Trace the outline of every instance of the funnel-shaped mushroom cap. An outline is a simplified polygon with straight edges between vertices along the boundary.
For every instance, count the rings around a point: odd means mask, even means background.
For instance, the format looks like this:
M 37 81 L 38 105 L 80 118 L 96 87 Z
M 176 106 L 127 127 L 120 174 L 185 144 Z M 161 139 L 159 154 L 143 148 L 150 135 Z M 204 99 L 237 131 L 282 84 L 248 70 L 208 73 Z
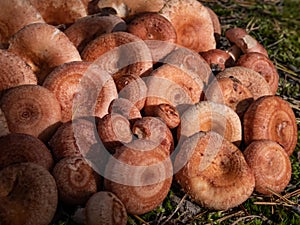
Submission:
M 197 0 L 171 0 L 166 2 L 160 13 L 168 19 L 173 25 L 176 31 L 177 35 L 177 43 L 182 46 L 186 47 L 197 52 L 207 51 L 207 50 L 216 48 L 216 43 L 214 35 L 214 29 L 213 25 L 208 9 Z
M 23 27 L 28 24 L 40 22 L 44 22 L 43 18 L 38 11 L 30 2 L 30 0 L 1 0 L 0 3 L 0 45 L 2 44 L 7 45 L 10 37 Z
M 0 171 L 0 218 L 1 224 L 28 225 L 45 225 L 50 224 L 56 211 L 58 200 L 56 183 L 51 174 L 42 166 L 32 163 L 19 163 L 8 166 Z
M 296 146 L 298 137 L 297 126 L 295 115 L 289 103 L 278 96 L 263 96 L 252 103 L 244 115 L 243 123 L 244 131 L 244 139 L 246 144 L 250 144 L 253 140 L 271 140 L 279 143 L 286 151 L 288 155 L 292 154 Z
M 68 38 L 64 33 L 55 27 L 44 23 L 34 23 L 24 27 L 15 34 L 10 40 L 10 45 L 8 50 L 18 55 L 30 66 L 37 76 L 40 83 L 42 82 L 49 72 L 51 72 L 53 68 L 67 62 L 76 61 L 81 61 L 81 58 L 75 46 Z
M 79 18 L 86 16 L 87 16 L 87 10 L 86 5 L 81 1 L 83 0 L 29 0 L 32 4 L 39 12 L 42 16 L 45 21 L 49 24 L 55 25 L 64 24 L 69 24 L 74 22 Z
M 55 131 L 61 120 L 61 108 L 58 101 L 52 93 L 47 89 L 41 86 L 37 85 L 22 85 L 20 86 L 14 87 L 5 92 L 0 101 L 0 106 L 6 118 L 8 125 L 9 131 L 17 133 L 24 133 L 32 135 L 39 138 L 44 141 L 49 140 L 53 133 Z
M 175 176 L 176 179 L 186 192 L 190 195 L 192 199 L 206 207 L 218 210 L 226 210 L 237 206 L 247 200 L 253 192 L 255 184 L 254 176 L 251 170 L 247 164 L 241 151 L 234 145 L 215 132 L 208 132 L 207 134 L 199 132 L 188 138 L 182 145 L 179 152 L 175 160 L 175 171 L 179 165 L 179 168 L 183 167 Z

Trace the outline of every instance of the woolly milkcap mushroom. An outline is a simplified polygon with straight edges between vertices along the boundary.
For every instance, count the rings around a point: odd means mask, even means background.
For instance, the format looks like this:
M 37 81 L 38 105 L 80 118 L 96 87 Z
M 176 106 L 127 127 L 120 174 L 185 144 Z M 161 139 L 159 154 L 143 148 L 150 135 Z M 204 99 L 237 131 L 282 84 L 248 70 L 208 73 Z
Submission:
M 7 135 L 0 138 L 0 147 L 1 145 L 0 154 L 0 169 L 12 164 L 16 163 L 25 162 L 30 162 L 38 164 L 44 167 L 48 170 L 52 169 L 54 163 L 53 158 L 50 151 L 47 147 L 42 141 L 35 137 L 27 134 L 17 133 L 11 133 Z
M 47 89 L 41 86 L 37 85 L 21 85 L 9 89 L 5 92 L 0 100 L 0 107 L 5 115 L 10 132 L 17 133 L 24 133 L 32 135 L 39 138 L 44 141 L 48 141 L 60 123 L 61 119 L 61 108 L 58 101 L 52 93 Z
M 229 107 L 225 105 L 209 101 L 202 101 L 198 103 L 193 105 L 192 105 L 185 111 L 181 117 L 181 123 L 178 130 L 178 138 L 182 139 L 181 142 L 187 138 L 200 131 L 206 132 L 211 130 L 216 132 L 229 141 L 239 145 L 242 139 L 242 131 L 241 122 L 237 114 Z
M 129 120 L 130 122 L 134 122 L 137 118 L 138 119 L 142 117 L 140 110 L 134 105 L 134 103 L 127 99 L 123 98 L 116 98 L 118 99 L 114 99 L 111 103 L 108 110 L 108 113 L 117 113 L 123 116 Z
M 104 185 L 106 190 L 113 192 L 124 204 L 128 213 L 133 214 L 144 214 L 156 208 L 165 198 L 169 192 L 172 181 L 173 170 L 172 169 L 172 164 L 170 158 L 166 156 L 165 151 L 162 146 L 145 139 L 138 139 L 130 143 L 117 149 L 116 153 L 110 159 L 106 167 Z
M 268 54 L 266 49 L 253 37 L 247 33 L 247 31 L 241 28 L 230 28 L 232 29 L 228 29 L 225 33 L 226 38 L 231 42 L 238 46 L 242 51 L 244 53 L 254 52 L 258 52 L 268 57 Z
M 29 0 L 32 4 L 39 12 L 42 16 L 46 23 L 54 25 L 65 24 L 69 24 L 74 22 L 79 18 L 87 16 L 87 9 L 83 1 L 79 0 Z
M 218 44 L 219 43 L 222 31 L 221 26 L 218 15 L 209 7 L 206 6 L 207 9 L 209 14 L 212 21 L 213 26 L 214 30 L 214 35 L 216 43 L 217 46 Z
M 211 17 L 206 7 L 196 0 L 171 0 L 166 2 L 164 6 L 159 12 L 170 21 L 174 27 L 176 31 L 177 37 L 177 44 L 198 52 L 201 52 L 216 48 L 216 43 L 214 35 L 214 29 Z
M 96 193 L 91 196 L 86 204 L 85 209 L 86 224 L 89 225 L 127 225 L 127 213 L 124 205 L 116 195 L 110 192 L 105 191 L 101 191 Z
M 4 136 L 10 133 L 6 119 L 4 114 L 0 106 L 0 137 Z
M 266 80 L 257 72 L 251 69 L 244 67 L 239 66 L 235 66 L 233 67 L 227 68 L 223 71 L 217 74 L 216 77 L 217 79 L 225 77 L 233 78 L 238 80 L 252 93 L 254 100 L 262 96 L 271 95 L 272 95 L 272 92 L 270 87 Z
M 244 115 L 243 123 L 244 129 L 244 138 L 246 145 L 250 144 L 253 140 L 264 140 L 262 139 L 271 140 L 277 142 L 284 148 L 288 155 L 292 154 L 296 146 L 297 142 L 297 125 L 295 116 L 293 111 L 289 103 L 284 100 L 280 97 L 276 96 L 263 96 L 252 103 Z
M 8 40 L 9 42 L 10 37 L 23 27 L 28 24 L 40 22 L 40 23 L 44 22 L 43 18 L 35 7 L 31 4 L 29 0 L 0 0 L 0 7 L 1 8 L 0 15 L 0 45 L 4 45 L 4 46 L 8 45 Z
M 67 28 L 64 32 L 74 45 L 75 45 L 79 52 L 83 52 L 82 51 L 88 43 L 98 36 L 105 33 L 109 33 L 119 31 L 126 31 L 126 25 L 125 21 L 114 15 L 96 14 L 94 15 L 90 15 L 79 19 L 75 21 L 72 25 Z
M 207 100 L 226 105 L 233 109 L 239 116 L 241 118 L 247 109 L 253 101 L 253 96 L 249 89 L 245 86 L 238 80 L 232 77 L 222 77 L 224 78 L 215 79 L 207 88 L 205 92 L 205 97 Z
M 57 189 L 55 181 L 52 175 L 42 166 L 32 163 L 17 163 L 4 168 L 0 172 L 0 217 L 1 224 L 28 225 L 45 225 L 50 224 L 55 214 L 58 202 Z
M 46 76 L 56 67 L 67 62 L 76 61 L 81 61 L 81 58 L 76 48 L 73 44 L 67 37 L 64 33 L 55 27 L 44 23 L 33 23 L 35 24 L 30 24 L 24 27 L 15 34 L 10 40 L 10 44 L 8 50 L 14 53 L 22 58 L 31 68 L 35 73 L 38 79 L 39 83 L 42 83 Z
M 84 158 L 80 157 L 66 157 L 58 162 L 53 169 L 52 173 L 57 185 L 59 199 L 63 202 L 67 204 L 72 205 L 85 204 L 92 195 L 97 192 L 98 188 L 100 188 L 100 178 L 98 174 L 91 168 Z
M 182 167 L 175 175 L 175 178 L 182 187 L 191 197 L 195 201 L 205 207 L 217 210 L 226 210 L 237 206 L 247 200 L 253 192 L 255 184 L 254 176 L 251 170 L 247 164 L 241 151 L 236 146 L 229 142 L 220 135 L 214 132 L 205 133 L 199 132 L 185 140 L 176 157 L 175 161 L 174 170 L 177 166 Z
M 291 164 L 289 157 L 286 152 L 278 143 L 268 140 L 262 140 L 258 141 L 254 141 L 249 144 L 243 153 L 247 162 L 251 169 L 254 173 L 255 179 L 255 190 L 260 193 L 265 194 L 272 194 L 272 191 L 278 193 L 282 192 L 286 187 L 291 179 L 291 175 L 292 171 Z
M 35 75 L 28 65 L 19 57 L 16 55 L 6 50 L 0 50 L 0 92 L 11 87 L 12 87 L 24 84 L 37 84 L 37 79 Z
M 100 67 L 112 75 L 115 80 L 120 77 L 126 74 L 140 76 L 152 69 L 152 57 L 149 49 L 144 41 L 136 36 L 127 32 L 122 32 L 120 31 L 111 33 L 103 34 L 99 36 L 90 42 L 88 44 L 84 49 L 81 54 L 83 60 L 88 61 L 94 62 Z
M 272 61 L 266 56 L 260 53 L 256 52 L 251 52 L 241 56 L 238 60 L 236 64 L 238 66 L 246 67 L 255 71 L 262 75 L 265 79 L 269 85 L 272 92 L 275 95 L 278 88 L 279 75 Z

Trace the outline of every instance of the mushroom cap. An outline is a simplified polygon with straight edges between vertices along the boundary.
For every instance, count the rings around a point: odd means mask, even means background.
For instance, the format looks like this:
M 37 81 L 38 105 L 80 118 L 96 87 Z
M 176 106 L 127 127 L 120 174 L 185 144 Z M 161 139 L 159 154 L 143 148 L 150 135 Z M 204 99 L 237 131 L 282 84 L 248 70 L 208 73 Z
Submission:
M 241 56 L 238 60 L 236 64 L 238 66 L 246 67 L 255 71 L 262 75 L 265 79 L 269 85 L 272 92 L 275 95 L 278 88 L 279 76 L 279 75 L 275 66 L 271 60 L 268 57 L 261 53 L 257 52 L 251 52 Z
M 50 151 L 44 143 L 39 139 L 33 136 L 27 134 L 17 133 L 10 133 L 0 138 L 0 147 L 1 145 L 0 154 L 0 169 L 1 169 L 15 163 L 28 162 L 35 163 L 44 167 L 48 170 L 52 169 L 54 163 L 52 155 Z
M 61 107 L 62 115 L 62 122 L 66 122 L 72 119 L 73 100 L 75 95 L 77 94 L 81 79 L 85 74 L 88 70 L 88 68 L 93 64 L 89 62 L 77 61 L 72 61 L 74 62 L 65 63 L 55 68 L 46 78 L 43 83 L 43 86 L 51 91 L 55 96 L 59 102 Z
M 253 102 L 245 113 L 243 118 L 244 136 L 245 144 L 247 145 L 251 143 L 252 141 L 265 139 L 274 141 L 280 144 L 286 151 L 288 155 L 292 154 L 296 146 L 298 137 L 297 124 L 294 112 L 288 102 L 284 100 L 278 96 L 263 96 Z
M 0 106 L 0 137 L 4 136 L 10 133 L 6 119 L 4 114 Z
M 214 35 L 216 42 L 217 46 L 218 44 L 219 43 L 222 32 L 222 30 L 218 15 L 215 12 L 215 11 L 210 8 L 211 7 L 206 6 L 207 9 L 213 24 L 214 31 Z
M 0 45 L 7 45 L 9 41 L 10 37 L 23 27 L 28 24 L 35 23 L 40 23 L 44 22 L 43 18 L 35 7 L 31 3 L 29 0 L 0 0 L 0 9 L 1 7 L 0 16 Z
M 21 57 L 31 68 L 34 71 L 38 78 L 39 83 L 42 83 L 45 77 L 56 67 L 67 62 L 76 61 L 81 61 L 81 58 L 77 49 L 64 33 L 55 27 L 51 25 L 44 23 L 33 23 L 35 24 L 30 24 L 24 27 L 15 34 L 10 40 L 10 45 L 8 49 L 10 51 Z
M 74 22 L 78 19 L 82 17 L 87 16 L 87 9 L 84 3 L 80 0 L 29 0 L 33 6 L 37 9 L 42 16 L 46 23 L 53 25 L 65 24 L 69 24 Z
M 138 139 L 130 143 L 117 149 L 116 153 L 110 159 L 106 167 L 105 174 L 105 182 L 104 180 L 105 189 L 114 193 L 124 204 L 128 213 L 133 214 L 144 214 L 156 208 L 160 204 L 161 204 L 169 192 L 172 181 L 173 170 L 172 169 L 172 164 L 169 157 L 167 157 L 162 147 L 162 146 L 145 139 Z
M 81 18 L 77 20 L 64 31 L 64 32 L 73 44 L 75 45 L 79 52 L 82 52 L 86 45 L 96 37 L 100 35 L 105 33 L 109 33 L 119 31 L 125 31 L 127 26 L 124 20 L 117 16 L 109 14 L 110 15 L 102 14 L 97 14 L 91 15 Z
M 18 56 L 6 50 L 1 50 L 0 48 L 0 92 L 11 87 L 12 87 L 25 84 L 37 84 L 37 79 L 35 75 L 29 66 Z
M 185 111 L 181 117 L 181 123 L 178 130 L 177 129 L 179 139 L 182 139 L 181 142 L 187 138 L 200 131 L 206 132 L 211 130 L 216 132 L 223 137 L 229 141 L 239 145 L 242 139 L 242 129 L 241 122 L 238 115 L 229 107 L 223 104 L 217 103 L 210 101 L 202 101 L 198 103 L 193 105 L 192 105 Z
M 166 2 L 164 6 L 159 12 L 170 21 L 173 25 L 176 31 L 177 35 L 177 44 L 198 52 L 201 52 L 216 48 L 216 43 L 214 35 L 214 29 L 211 17 L 206 7 L 196 0 L 171 0 Z
M 116 195 L 110 192 L 105 191 L 101 191 L 96 193 L 91 196 L 86 204 L 85 210 L 86 220 L 87 225 L 127 225 L 127 213 L 124 205 Z
M 287 186 L 291 178 L 292 169 L 291 164 L 289 157 L 284 149 L 277 143 L 273 141 L 267 140 L 252 141 L 247 147 L 243 153 L 247 162 L 251 169 L 254 173 L 255 179 L 255 190 L 260 193 L 265 194 L 272 194 L 271 190 L 274 192 L 279 193 L 283 191 Z
M 0 220 L 3 224 L 26 225 L 45 225 L 50 224 L 55 214 L 58 202 L 57 189 L 55 181 L 52 175 L 43 167 L 34 163 L 16 163 L 18 164 L 13 164 L 5 168 L 0 171 L 0 191 L 1 189 L 0 198 L 1 202 L 0 207 Z
M 37 85 L 21 85 L 9 89 L 5 92 L 0 100 L 0 107 L 5 115 L 10 132 L 20 133 L 24 133 L 32 135 L 39 138 L 44 141 L 48 141 L 60 123 L 61 119 L 61 109 L 60 105 L 58 101 L 55 97 L 52 92 L 45 88 L 41 86 Z
M 108 113 L 117 113 L 125 117 L 126 118 L 131 122 L 142 117 L 140 110 L 139 110 L 134 103 L 127 99 L 123 98 L 117 98 L 112 101 L 109 107 Z
M 217 74 L 216 77 L 217 79 L 225 77 L 232 77 L 238 80 L 245 86 L 249 89 L 253 96 L 254 100 L 262 96 L 271 95 L 273 94 L 268 83 L 267 82 L 259 73 L 251 69 L 244 67 L 239 66 L 235 66 L 233 67 L 227 68 L 223 71 Z
M 254 176 L 251 170 L 247 164 L 241 151 L 234 145 L 215 132 L 212 131 L 207 133 L 198 132 L 184 141 L 176 158 L 174 167 L 183 167 L 175 174 L 175 178 L 182 187 L 191 197 L 195 201 L 205 207 L 217 210 L 226 210 L 237 206 L 247 200 L 253 192 L 255 184 Z
M 67 204 L 72 205 L 85 204 L 92 195 L 97 192 L 100 185 L 100 178 L 96 172 L 92 169 L 84 158 L 80 157 L 67 157 L 60 160 L 54 167 L 52 173 L 57 185 L 59 199 L 63 202 Z

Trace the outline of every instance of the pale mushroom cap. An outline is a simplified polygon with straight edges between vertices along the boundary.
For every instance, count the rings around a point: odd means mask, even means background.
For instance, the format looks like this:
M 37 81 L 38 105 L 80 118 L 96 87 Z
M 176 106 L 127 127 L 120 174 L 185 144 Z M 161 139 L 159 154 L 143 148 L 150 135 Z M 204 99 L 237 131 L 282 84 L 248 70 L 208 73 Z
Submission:
M 272 194 L 272 191 L 278 193 L 282 192 L 286 188 L 290 181 L 292 172 L 292 168 L 290 160 L 284 148 L 281 147 L 278 143 L 268 140 L 262 140 L 258 141 L 254 141 L 249 144 L 243 153 L 248 164 L 254 173 L 256 183 L 255 190 L 260 193 L 267 194 Z
M 205 207 L 217 210 L 226 210 L 237 206 L 247 200 L 253 192 L 255 184 L 254 176 L 251 170 L 247 164 L 241 151 L 234 145 L 215 132 L 208 132 L 207 134 L 200 132 L 198 132 L 186 140 L 181 147 L 179 152 L 175 160 L 175 168 L 178 166 L 184 165 L 182 169 L 177 173 L 175 174 L 175 178 L 183 188 L 191 197 L 194 200 Z
M 108 113 L 117 113 L 123 116 L 128 119 L 128 120 L 133 121 L 142 117 L 140 110 L 134 104 L 134 103 L 129 100 L 125 98 L 117 98 L 112 101 L 109 107 Z
M 172 0 L 166 2 L 164 6 L 159 12 L 168 19 L 173 25 L 176 31 L 177 35 L 177 42 L 178 44 L 193 50 L 197 52 L 207 51 L 207 50 L 216 48 L 216 42 L 214 36 L 214 29 L 212 21 L 209 13 L 207 9 L 204 5 L 198 1 L 194 0 Z
M 42 166 L 32 163 L 19 163 L 8 166 L 0 171 L 0 191 L 1 189 L 0 197 L 1 201 L 0 208 L 0 221 L 5 224 L 26 225 L 48 225 L 52 220 L 56 211 L 58 200 L 57 189 L 55 181 L 52 175 Z
M 85 211 L 87 225 L 127 225 L 127 213 L 124 205 L 116 195 L 110 192 L 105 191 L 101 191 L 92 195 L 86 204 Z

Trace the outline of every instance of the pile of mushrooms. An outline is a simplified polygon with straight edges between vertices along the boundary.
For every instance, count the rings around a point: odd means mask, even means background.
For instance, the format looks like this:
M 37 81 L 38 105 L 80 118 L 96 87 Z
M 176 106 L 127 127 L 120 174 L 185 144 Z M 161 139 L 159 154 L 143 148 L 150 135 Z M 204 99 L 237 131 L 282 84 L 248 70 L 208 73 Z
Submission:
M 47 225 L 59 218 L 61 207 L 80 208 L 73 217 L 85 225 L 108 224 L 127 224 L 127 214 L 140 215 L 159 207 L 168 194 L 173 182 L 177 182 L 193 201 L 208 209 L 225 210 L 241 205 L 255 192 L 267 195 L 284 190 L 290 181 L 292 170 L 289 157 L 294 151 L 297 141 L 297 128 L 295 115 L 288 102 L 276 95 L 279 77 L 276 69 L 263 45 L 243 29 L 236 27 L 223 31 L 230 44 L 227 50 L 218 48 L 222 32 L 219 20 L 214 11 L 196 0 L 160 0 L 152 1 L 108 0 L 49 0 L 45 1 L 27 0 L 0 0 L 0 177 L 0 224 L 23 224 Z

